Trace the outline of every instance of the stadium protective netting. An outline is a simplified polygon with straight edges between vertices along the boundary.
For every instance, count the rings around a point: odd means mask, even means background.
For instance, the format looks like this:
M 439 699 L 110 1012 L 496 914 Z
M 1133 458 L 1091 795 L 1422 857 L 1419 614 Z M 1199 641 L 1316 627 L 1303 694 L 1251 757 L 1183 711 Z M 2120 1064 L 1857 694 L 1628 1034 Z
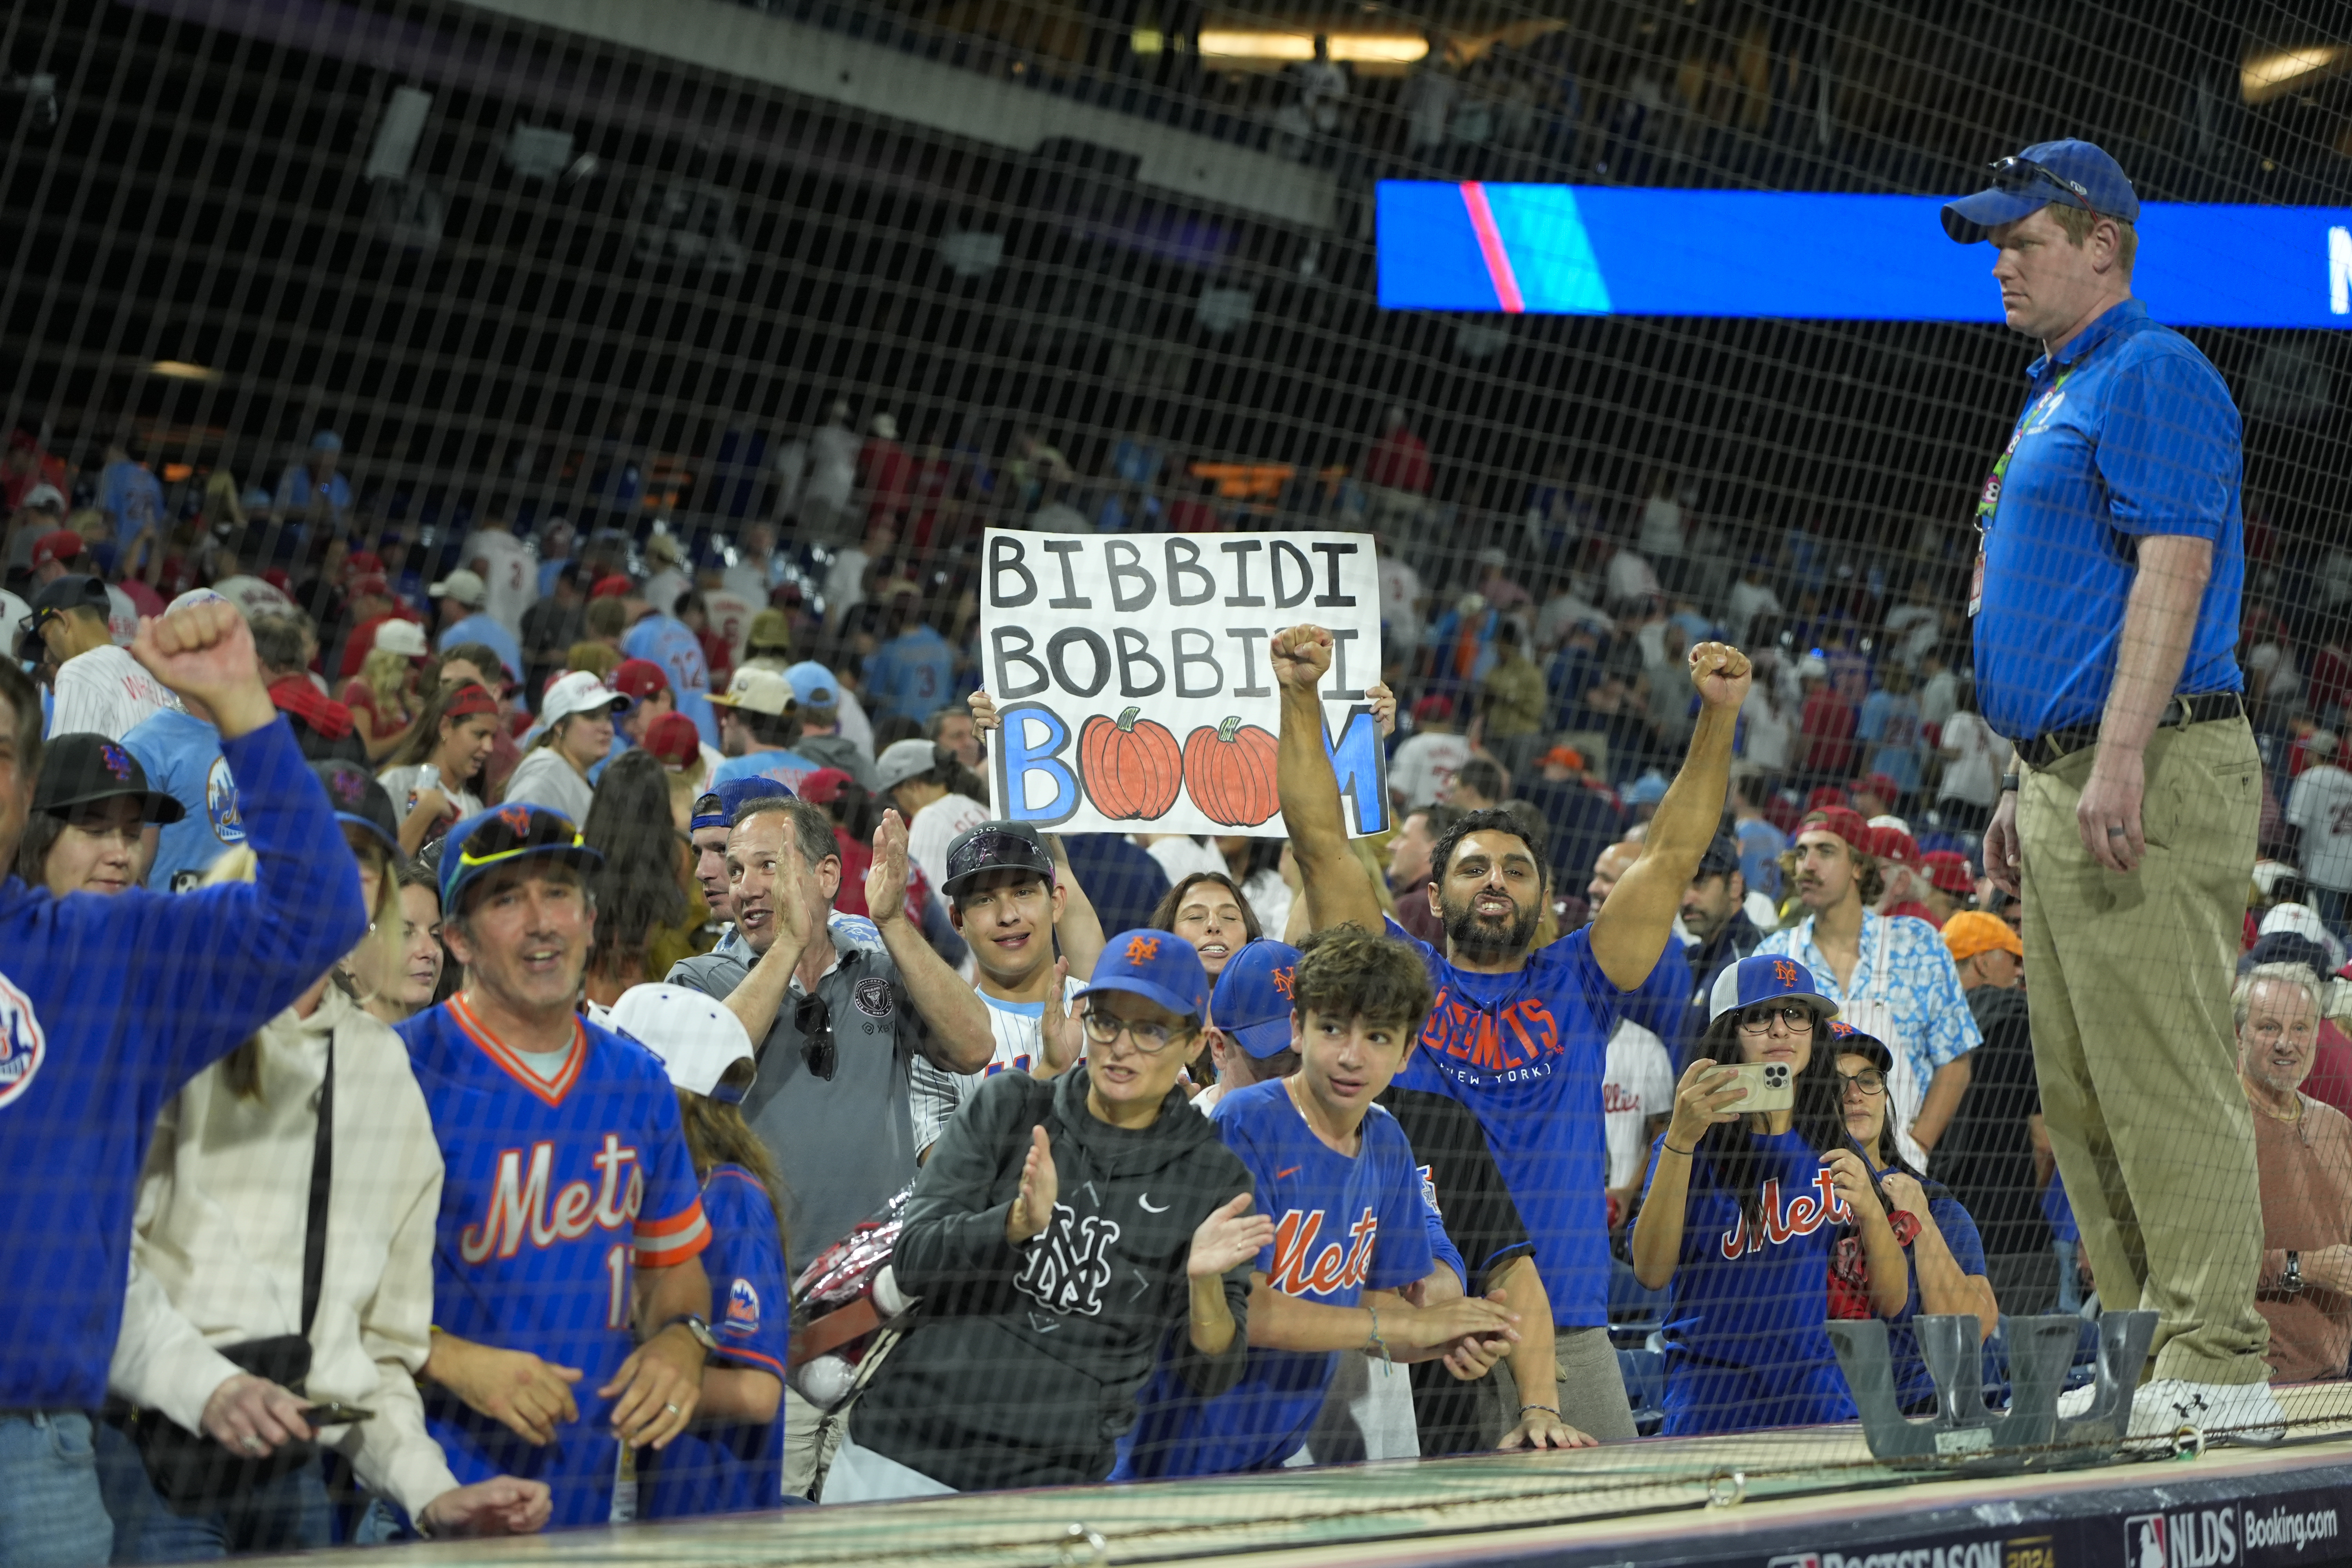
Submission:
M 1309 8 L 1032 0 L 613 4 L 24 0 L 0 24 L 0 179 L 15 239 L 0 285 L 11 591 L 28 607 L 47 581 L 36 541 L 62 522 L 102 574 L 157 592 L 259 578 L 311 617 L 331 697 L 368 574 L 436 626 L 432 588 L 481 559 L 551 595 L 553 561 L 708 593 L 709 687 L 770 654 L 824 665 L 873 720 L 864 762 L 1002 669 L 983 658 L 984 530 L 1112 535 L 1374 533 L 1381 554 L 1381 671 L 1402 711 L 1373 901 L 1421 900 L 1450 813 L 1511 802 L 1546 867 L 1538 943 L 1595 918 L 1708 721 L 1692 702 L 1684 650 L 1721 639 L 1755 656 L 1729 770 L 1735 792 L 1649 994 L 1571 1046 L 1604 1093 L 1562 1112 L 1532 1100 L 1486 1126 L 1528 1231 L 1584 1237 L 1591 1378 L 1615 1369 L 1643 1435 L 1840 1417 L 1843 1378 L 1738 1348 L 1811 1319 L 1812 1286 L 1870 1316 L 1869 1246 L 1811 1201 L 1717 1160 L 1667 1287 L 1643 1286 L 1631 1216 L 1724 958 L 1784 952 L 1890 1041 L 1878 1161 L 1906 1152 L 1947 1222 L 1910 1242 L 1916 1311 L 2161 1310 L 2159 1373 L 2227 1385 L 2263 1352 L 2283 1382 L 2344 1376 L 2352 1310 L 2352 989 L 2337 978 L 2352 932 L 2352 356 L 2335 328 L 2184 327 L 2215 379 L 2168 380 L 2154 405 L 2083 382 L 2021 384 L 2040 345 L 1992 322 L 1382 310 L 1374 216 L 1381 181 L 1950 197 L 1982 188 L 1991 160 L 2064 136 L 2105 148 L 2145 202 L 2316 209 L 2304 293 L 2352 284 L 2352 26 L 2322 5 L 1481 4 Z M 2141 880 L 2095 868 L 2072 826 L 2091 771 L 2102 663 L 2148 538 L 2187 531 L 2218 540 L 2181 691 L 2208 698 L 2149 731 Z M 1511 1386 L 1417 1369 L 1403 1404 L 1355 1350 L 1337 1353 L 1358 1385 L 1306 1444 L 1318 1461 L 1488 1446 L 1510 1425 Z M 1192 862 L 1226 868 L 1272 938 L 1322 906 L 1274 841 L 1073 854 L 1107 934 L 1136 927 Z M 1988 477 L 2020 426 L 2111 454 L 2085 491 L 2043 473 L 2010 500 L 2083 528 L 1993 560 L 2006 668 L 1988 669 L 1969 615 Z M 2018 741 L 2052 734 L 2025 773 L 2027 910 L 1984 875 L 1984 839 Z M 1614 1143 L 1604 1199 L 1528 1187 L 1510 1139 L 1599 1153 Z M 20 1170 L 12 1235 L 72 1223 L 70 1172 Z M 1803 272 L 1864 279 L 1891 261 L 1830 225 L 1800 233 Z M 831 1173 L 773 1139 L 819 1135 L 817 1112 L 762 1123 L 797 1216 Z M 903 633 L 929 625 L 947 688 L 912 699 L 883 679 Z M 521 710 L 597 636 L 593 599 L 568 637 L 522 648 Z M 159 480 L 152 532 L 121 507 L 120 461 Z M 1084 1248 L 1022 1290 L 1086 1301 Z M 1735 1253 L 1802 1244 L 1803 1262 L 1743 1284 Z M 844 837 L 863 846 L 891 788 L 864 777 Z M 1793 1433 L 1776 1449 L 1796 1473 L 1851 1440 Z M 683 953 L 721 936 L 721 912 L 672 921 Z M 2110 1040 L 2122 1019 L 2165 1045 L 2144 1064 Z M 1473 987 L 1437 1004 L 1462 1016 L 1517 1005 Z M 895 1050 L 919 1057 L 947 1031 L 903 1019 Z M 330 493 L 313 433 L 333 432 L 345 500 Z M 768 1013 L 794 1052 L 817 1031 L 789 1005 Z M 1034 1344 L 979 1382 L 1043 1377 Z M 2007 1386 L 2007 1335 L 1990 1336 L 1984 1377 Z M 63 492 L 54 521 L 25 506 L 39 482 Z M 791 1237 L 796 1275 L 832 1237 Z M 860 1009 L 918 1011 L 905 985 Z

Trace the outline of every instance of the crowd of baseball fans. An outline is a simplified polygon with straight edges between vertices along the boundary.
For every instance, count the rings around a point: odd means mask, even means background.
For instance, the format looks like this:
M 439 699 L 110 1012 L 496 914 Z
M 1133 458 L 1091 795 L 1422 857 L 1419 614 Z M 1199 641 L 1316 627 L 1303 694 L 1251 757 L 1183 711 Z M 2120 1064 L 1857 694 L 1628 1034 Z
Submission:
M 1851 1417 L 1823 1319 L 1885 1319 L 1906 1407 L 1935 1399 L 1906 1326 L 1917 1313 L 1975 1313 L 1997 1390 L 2002 1314 L 2096 1310 L 2036 1100 L 2018 910 L 1974 863 L 2006 750 L 1973 710 L 1958 626 L 1927 574 L 1909 595 L 1832 580 L 1805 542 L 1728 556 L 1669 475 L 1621 514 L 1564 482 L 1529 517 L 1566 540 L 1556 577 L 1415 552 L 1409 429 L 1390 429 L 1382 570 L 1392 832 L 1349 840 L 1310 717 L 1326 645 L 1307 626 L 1281 637 L 1284 838 L 1044 834 L 990 816 L 991 729 L 959 556 L 900 553 L 846 507 L 706 536 L 488 525 L 432 550 L 355 527 L 337 438 L 323 431 L 249 517 L 232 483 L 169 524 L 155 477 L 114 447 L 82 499 L 30 436 L 8 445 L 0 702 L 0 1147 L 16 1175 L 0 1481 L 11 1563 L 146 1562 L 1015 1486 L 1740 1430 Z M 2237 995 L 2239 1067 L 2260 1143 L 2273 1376 L 2341 1376 L 2352 1327 L 2352 1045 L 2340 1027 L 2352 785 L 2336 738 L 2352 666 L 2252 616 L 2247 661 L 2273 780 Z M 1793 1110 L 1741 1117 L 1720 1066 L 1787 1065 Z

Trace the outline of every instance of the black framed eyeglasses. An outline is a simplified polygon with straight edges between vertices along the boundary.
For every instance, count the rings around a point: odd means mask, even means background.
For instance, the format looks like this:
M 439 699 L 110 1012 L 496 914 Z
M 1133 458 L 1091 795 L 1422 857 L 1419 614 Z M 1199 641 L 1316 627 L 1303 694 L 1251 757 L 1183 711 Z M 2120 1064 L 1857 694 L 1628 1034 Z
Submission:
M 1852 1074 L 1841 1073 L 1837 1075 L 1841 1081 L 1841 1092 L 1850 1087 L 1868 1098 L 1876 1098 L 1884 1094 L 1886 1089 L 1885 1076 L 1878 1069 L 1871 1067 Z
M 2015 155 L 1997 159 L 1988 166 L 1997 184 L 2017 191 L 2043 182 L 2069 195 L 2088 207 L 2088 193 L 2084 187 L 2066 179 L 2042 164 Z
M 803 1034 L 802 1057 L 811 1074 L 820 1080 L 829 1081 L 834 1078 L 837 1064 L 837 1055 L 828 1004 L 820 995 L 803 997 L 795 1009 L 794 1026 Z
M 1811 1007 L 1796 1004 L 1758 1004 L 1746 1009 L 1738 1015 L 1738 1026 L 1745 1032 L 1758 1034 L 1768 1032 L 1771 1023 L 1777 1019 L 1791 1033 L 1811 1032 L 1815 1016 Z

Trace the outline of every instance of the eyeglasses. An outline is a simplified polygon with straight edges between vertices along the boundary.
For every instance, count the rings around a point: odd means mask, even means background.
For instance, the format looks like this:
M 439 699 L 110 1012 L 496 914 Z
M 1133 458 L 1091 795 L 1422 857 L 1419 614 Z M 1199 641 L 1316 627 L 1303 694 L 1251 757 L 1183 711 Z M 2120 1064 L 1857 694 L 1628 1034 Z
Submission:
M 1107 1012 L 1089 1010 L 1084 1015 L 1083 1026 L 1087 1038 L 1097 1044 L 1108 1046 L 1124 1029 L 1135 1049 L 1143 1055 L 1155 1056 L 1164 1051 L 1180 1032 L 1165 1025 L 1150 1022 L 1131 1022 Z
M 794 1026 L 803 1034 L 802 1057 L 812 1076 L 823 1081 L 831 1081 L 836 1070 L 837 1056 L 828 1005 L 821 996 L 804 997 L 794 1012 Z
M 1773 1021 L 1780 1020 L 1790 1033 L 1811 1032 L 1815 1016 L 1811 1008 L 1801 1005 L 1763 1004 L 1748 1007 L 1738 1016 L 1738 1026 L 1743 1032 L 1753 1034 L 1767 1033 Z
M 2087 206 L 2088 195 L 2086 188 L 2058 174 L 2042 164 L 2011 154 L 1997 160 L 1987 166 L 1999 185 L 2013 190 L 2044 183 L 2070 195 Z
M 1886 1086 L 1885 1075 L 1876 1068 L 1866 1068 L 1853 1074 L 1837 1074 L 1841 1083 L 1841 1093 L 1849 1087 L 1858 1090 L 1866 1098 L 1878 1098 L 1885 1093 Z

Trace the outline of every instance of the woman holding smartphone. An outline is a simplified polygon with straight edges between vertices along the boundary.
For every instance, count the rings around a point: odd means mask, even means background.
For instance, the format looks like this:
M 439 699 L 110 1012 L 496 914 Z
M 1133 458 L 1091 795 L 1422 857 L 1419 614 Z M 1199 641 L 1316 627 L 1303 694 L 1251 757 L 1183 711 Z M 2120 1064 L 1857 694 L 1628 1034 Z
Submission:
M 1976 1316 L 1979 1343 L 1999 1327 L 1999 1309 L 1987 1273 L 1981 1241 L 1973 1218 L 1947 1188 L 1914 1169 L 1895 1148 L 1887 1128 L 1892 1054 L 1885 1043 L 1840 1021 L 1828 1026 L 1846 1131 L 1869 1165 L 1890 1211 L 1891 1228 L 1907 1258 L 1906 1302 L 1890 1320 L 1888 1348 L 1897 1398 L 1906 1414 L 1924 1415 L 1935 1407 L 1936 1389 L 1919 1352 L 1912 1323 L 1919 1313 Z M 1868 1263 L 1852 1248 L 1842 1248 L 1832 1268 L 1838 1281 L 1832 1316 L 1864 1317 L 1864 1294 L 1875 1304 Z
M 1710 996 L 1710 1024 L 1677 1086 L 1670 1124 L 1657 1143 L 1632 1243 L 1634 1273 L 1646 1289 L 1673 1288 L 1667 1325 L 1665 1434 L 1691 1436 L 1853 1419 L 1855 1412 L 1825 1331 L 1831 1254 L 1848 1226 L 1868 1262 L 1871 1308 L 1890 1319 L 1903 1310 L 1908 1290 L 1906 1263 L 1867 1168 L 1849 1141 L 1827 1026 L 1836 1005 L 1819 993 L 1805 964 L 1759 955 L 1723 972 Z

